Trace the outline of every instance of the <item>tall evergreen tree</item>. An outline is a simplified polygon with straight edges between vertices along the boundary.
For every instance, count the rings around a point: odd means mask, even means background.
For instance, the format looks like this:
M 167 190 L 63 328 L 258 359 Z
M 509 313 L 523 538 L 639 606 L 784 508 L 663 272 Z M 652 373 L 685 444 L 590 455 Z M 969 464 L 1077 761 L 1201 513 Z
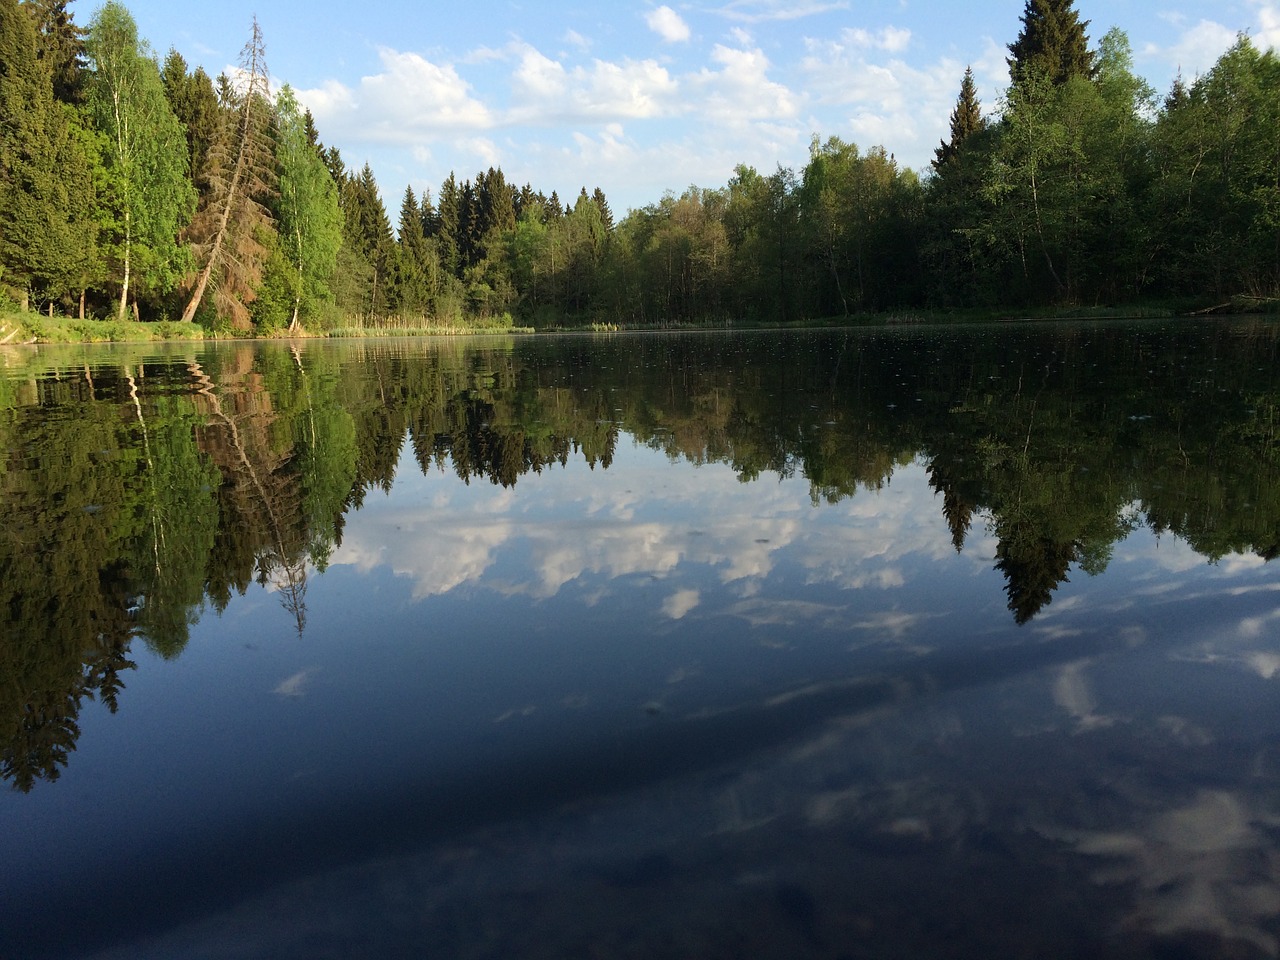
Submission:
M 161 76 L 171 109 L 186 130 L 191 178 L 202 198 L 209 189 L 208 155 L 219 139 L 223 118 L 223 113 L 212 81 L 201 66 L 189 73 L 186 61 L 176 49 L 170 49 L 161 69 Z
M 935 159 L 931 162 L 935 170 L 940 171 L 957 157 L 963 144 L 968 138 L 982 129 L 984 123 L 976 91 L 976 87 L 971 66 L 966 68 L 956 105 L 950 116 L 950 137 L 948 141 L 942 141 L 935 151 Z
M 67 10 L 68 0 L 24 0 L 23 4 L 35 19 L 37 35 L 37 56 L 45 64 L 51 77 L 55 99 L 65 103 L 80 103 L 82 75 L 86 53 L 83 32 L 74 22 L 72 14 Z
M 109 0 L 96 13 L 88 29 L 87 46 L 92 68 L 88 86 L 88 103 L 91 116 L 106 139 L 106 164 L 114 194 L 110 206 L 114 215 L 110 233 L 113 256 L 118 265 L 119 296 L 118 317 L 124 319 L 134 282 L 161 294 L 171 289 L 185 264 L 177 239 L 195 209 L 196 197 L 189 175 L 189 158 L 184 130 L 168 105 L 158 67 L 144 42 L 139 40 L 136 25 L 128 11 L 114 0 Z
M 600 212 L 606 231 L 612 231 L 614 227 L 614 217 L 604 192 L 598 185 L 593 191 L 592 198 Z
M 439 215 L 431 199 L 430 190 L 425 187 L 419 200 L 419 209 L 421 221 L 421 231 L 425 239 L 435 236 L 439 228 Z
M 402 201 L 399 220 L 391 298 L 393 307 L 402 314 L 415 314 L 424 312 L 428 298 L 425 261 L 427 240 L 424 232 L 422 210 L 411 186 L 407 186 Z
M 551 194 L 547 199 L 544 205 L 545 221 L 550 224 L 560 220 L 566 214 L 559 197 L 557 193 L 554 189 Z
M 1039 74 L 1060 85 L 1073 76 L 1091 76 L 1094 69 L 1094 55 L 1088 48 L 1088 38 L 1085 31 L 1090 21 L 1081 21 L 1072 0 L 1027 0 L 1021 19 L 1023 25 L 1017 40 L 1008 46 L 1011 56 L 1008 61 L 1014 84 L 1022 83 L 1030 71 Z
M 93 191 L 89 159 L 68 115 L 71 108 L 56 102 L 47 65 L 39 59 L 33 19 L 13 0 L 0 0 L 0 225 L 0 281 L 13 288 L 25 305 L 32 294 L 60 297 L 85 270 L 92 251 L 93 229 L 91 218 Z
M 442 268 L 454 276 L 460 276 L 462 267 L 459 245 L 461 206 L 461 193 L 452 171 L 441 186 L 437 205 L 438 223 L 437 241 Z
M 344 245 L 363 262 L 368 275 L 367 288 L 360 291 L 359 312 L 370 317 L 384 315 L 388 312 L 390 279 L 394 245 L 389 219 L 381 199 L 371 167 L 366 163 L 358 175 L 347 179 L 342 188 L 342 206 L 344 217 Z

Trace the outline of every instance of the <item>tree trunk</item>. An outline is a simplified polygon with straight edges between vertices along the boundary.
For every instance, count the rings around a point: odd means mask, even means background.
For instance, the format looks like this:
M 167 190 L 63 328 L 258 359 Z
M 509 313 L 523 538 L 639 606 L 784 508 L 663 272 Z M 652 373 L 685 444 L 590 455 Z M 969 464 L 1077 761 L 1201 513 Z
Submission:
M 181 318 L 184 323 L 192 322 L 202 300 L 214 268 L 220 255 L 223 241 L 225 237 L 242 170 L 243 149 L 238 159 L 223 207 L 219 217 L 219 224 L 208 259 L 199 274 L 195 288 Z
M 130 284 L 131 262 L 131 231 L 130 212 L 125 210 L 125 236 L 123 266 L 124 270 L 118 313 L 118 321 L 124 321 L 127 308 Z

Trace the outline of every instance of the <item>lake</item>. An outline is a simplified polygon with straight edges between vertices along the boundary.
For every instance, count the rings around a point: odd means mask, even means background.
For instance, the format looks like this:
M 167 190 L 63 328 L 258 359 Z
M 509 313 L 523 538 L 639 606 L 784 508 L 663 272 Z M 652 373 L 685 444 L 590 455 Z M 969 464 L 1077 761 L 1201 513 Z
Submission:
M 1280 322 L 1249 320 L 976 326 L 84 348 L 8 348 L 0 356 L 2 471 L 0 694 L 0 958 L 565 958 L 1275 957 L 1280 955 L 1280 576 Z

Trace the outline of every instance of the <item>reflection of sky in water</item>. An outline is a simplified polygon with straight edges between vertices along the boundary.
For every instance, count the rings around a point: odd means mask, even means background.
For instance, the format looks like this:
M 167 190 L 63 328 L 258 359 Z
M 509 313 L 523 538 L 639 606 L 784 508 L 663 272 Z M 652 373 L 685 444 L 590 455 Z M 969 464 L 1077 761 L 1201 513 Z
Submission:
M 1139 530 L 1117 545 L 1107 573 L 1093 578 L 1076 569 L 1029 625 L 1015 626 L 981 517 L 958 556 L 922 466 L 899 469 L 885 489 L 814 508 L 804 480 L 740 482 L 728 467 L 678 465 L 624 439 L 609 471 L 578 463 L 522 478 L 514 490 L 403 466 L 393 491 L 349 517 L 342 546 L 310 585 L 308 630 L 301 639 L 272 597 L 259 589 L 200 623 L 178 661 L 142 660 L 119 716 L 87 710 L 78 757 L 38 807 L 7 796 L 8 862 L 31 863 L 29 904 L 93 900 L 134 910 L 118 929 L 180 926 L 109 957 L 397 955 L 427 939 L 450 956 L 708 956 L 736 942 L 754 956 L 1088 956 L 1211 955 L 1221 937 L 1241 956 L 1280 956 L 1280 747 L 1280 592 L 1262 562 L 1233 555 L 1211 566 L 1180 541 Z M 101 888 L 100 863 L 115 861 L 111 890 Z

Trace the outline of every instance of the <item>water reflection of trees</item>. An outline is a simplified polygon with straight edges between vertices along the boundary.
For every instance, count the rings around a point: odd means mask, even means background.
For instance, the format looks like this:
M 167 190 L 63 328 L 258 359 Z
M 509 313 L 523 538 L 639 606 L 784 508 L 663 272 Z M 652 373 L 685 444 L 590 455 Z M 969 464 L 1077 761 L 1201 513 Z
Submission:
M 1114 545 L 1139 523 L 1181 537 L 1209 559 L 1239 550 L 1271 559 L 1280 551 L 1280 395 L 1272 326 L 1151 329 L 1013 327 L 986 331 L 536 339 L 493 346 L 449 344 L 416 356 L 378 345 L 219 348 L 177 357 L 42 370 L 2 381 L 0 421 L 7 461 L 1 481 L 0 586 L 8 609 L 0 647 L 0 711 L 3 775 L 22 789 L 55 776 L 75 744 L 82 701 L 96 697 L 113 709 L 135 637 L 166 657 L 178 655 L 203 604 L 219 610 L 255 582 L 272 587 L 300 632 L 305 627 L 307 577 L 340 545 L 344 515 L 373 490 L 389 490 L 407 442 L 421 470 L 451 469 L 464 482 L 482 478 L 505 486 L 576 459 L 608 469 L 622 431 L 675 459 L 727 463 L 746 481 L 768 473 L 806 478 L 814 503 L 834 502 L 886 484 L 904 463 L 923 462 L 956 551 L 981 523 L 997 543 L 992 561 L 1005 577 L 1009 608 L 1019 624 L 1034 618 L 1074 568 L 1090 574 L 1104 569 Z

